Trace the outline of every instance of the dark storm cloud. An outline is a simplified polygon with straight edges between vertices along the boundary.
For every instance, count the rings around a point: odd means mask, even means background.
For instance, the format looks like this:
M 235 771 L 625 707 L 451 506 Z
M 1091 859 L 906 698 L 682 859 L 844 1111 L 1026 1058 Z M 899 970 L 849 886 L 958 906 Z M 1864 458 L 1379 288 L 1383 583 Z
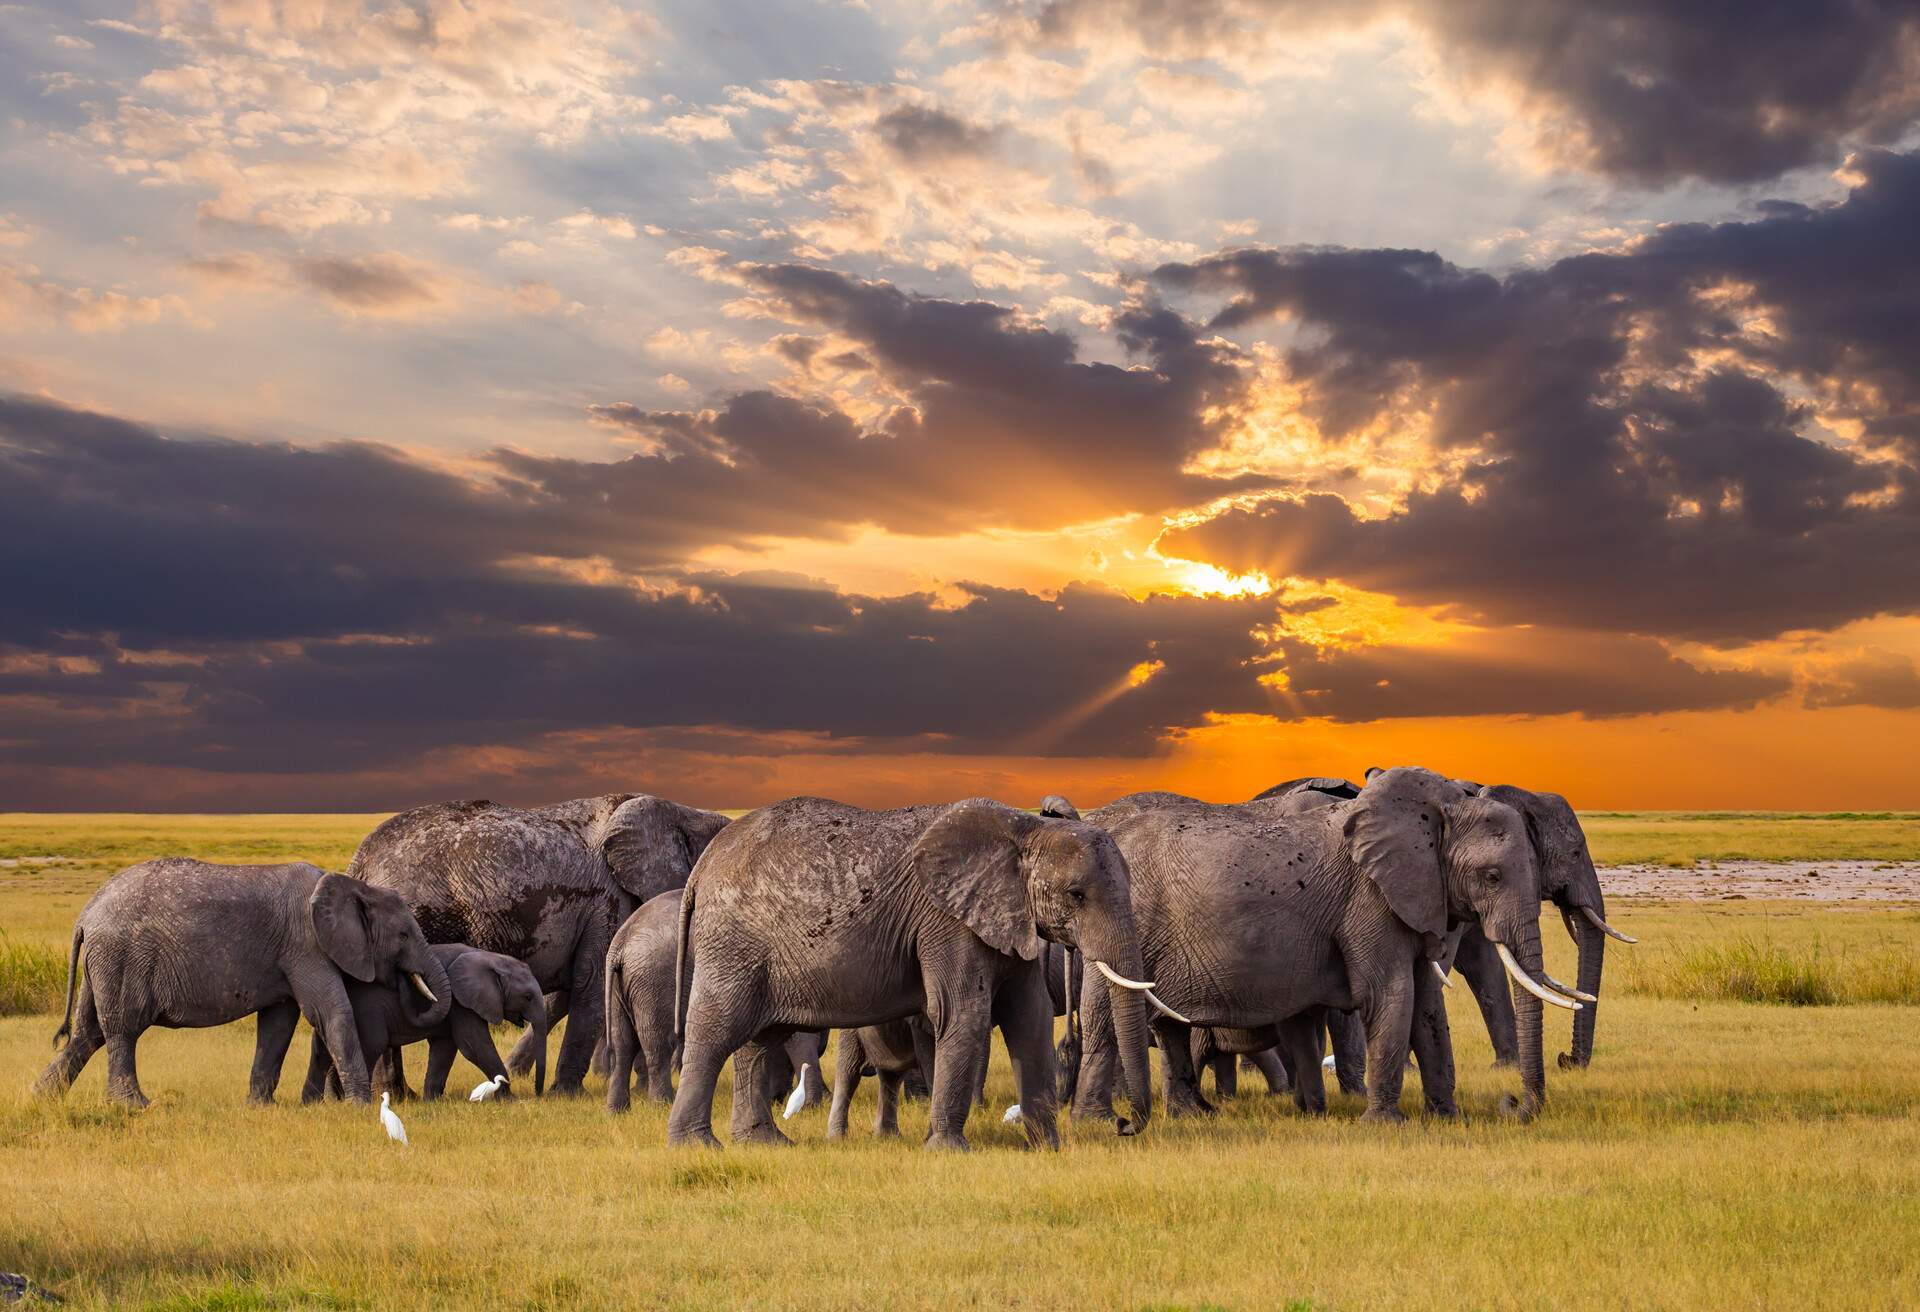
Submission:
M 1724 704 L 1762 694 L 1756 685 L 1658 663 L 1650 643 L 1593 663 L 1552 653 L 1589 639 L 1519 640 L 1454 665 L 1403 652 L 1363 668 L 1268 636 L 1287 616 L 1324 608 L 1322 599 L 1129 596 L 1076 584 L 1052 598 L 968 584 L 956 605 L 925 595 L 866 598 L 785 576 L 676 573 L 667 587 L 642 588 L 621 577 L 591 583 L 529 568 L 526 559 L 573 556 L 616 527 L 632 542 L 665 541 L 636 503 L 614 515 L 592 488 L 474 478 L 383 447 L 346 444 L 318 449 L 166 439 L 138 425 L 15 399 L 0 405 L 0 577 L 0 767 L 97 771 L 118 765 L 296 777 L 399 770 L 426 754 L 462 747 L 514 747 L 539 755 L 555 735 L 710 727 L 751 737 L 799 732 L 872 749 L 1036 755 L 1140 755 L 1213 714 L 1399 715 L 1404 681 L 1418 681 L 1430 711 L 1463 708 L 1518 714 Z M 1263 678 L 1284 667 L 1322 705 L 1290 706 Z
M 714 509 L 724 517 L 750 513 L 766 533 L 794 532 L 783 521 L 815 519 L 873 523 L 899 534 L 947 534 L 994 526 L 1051 530 L 1125 513 L 1174 510 L 1226 494 L 1276 486 L 1271 478 L 1189 475 L 1181 467 L 1219 439 L 1205 411 L 1238 398 L 1245 384 L 1239 362 L 1224 345 L 1200 342 L 1191 323 L 1172 313 L 1142 309 L 1122 312 L 1117 333 L 1150 367 L 1133 368 L 1079 361 L 1072 337 L 1023 320 L 1008 307 L 911 295 L 891 286 L 808 265 L 749 265 L 738 271 L 747 284 L 792 321 L 831 330 L 858 343 L 862 359 L 912 400 L 864 429 L 840 412 L 768 392 L 741 393 L 709 412 L 646 412 L 622 403 L 596 407 L 596 413 L 684 460 L 647 476 L 662 491 L 732 501 Z M 512 464 L 526 478 L 561 485 L 578 475 L 557 462 L 527 459 Z M 812 358 L 789 347 L 788 358 Z
M 374 313 L 393 313 L 439 300 L 439 293 L 428 277 L 397 257 L 376 255 L 359 257 L 326 256 L 293 260 L 291 268 L 300 280 L 345 309 Z
M 1722 0 L 1678 4 L 1652 0 L 1370 0 L 1337 7 L 1297 0 L 1059 0 L 1036 7 L 1040 41 L 1072 46 L 1119 27 L 1134 30 L 1146 55 L 1175 59 L 1230 55 L 1247 46 L 1250 30 L 1282 43 L 1289 34 L 1355 27 L 1386 19 L 1404 19 L 1431 38 L 1447 71 L 1471 83 L 1517 87 L 1523 114 L 1535 118 L 1542 144 L 1554 155 L 1628 181 L 1659 185 L 1690 177 L 1720 182 L 1759 182 L 1796 167 L 1838 162 L 1844 144 L 1896 142 L 1920 112 L 1920 13 L 1909 0 Z
M 1717 639 L 1753 638 L 1920 606 L 1920 488 L 1910 436 L 1920 409 L 1920 259 L 1909 236 L 1920 197 L 1920 157 L 1877 154 L 1856 161 L 1866 178 L 1844 203 L 1820 209 L 1774 206 L 1754 222 L 1670 227 L 1623 254 L 1585 255 L 1501 278 L 1455 267 L 1427 252 L 1323 249 L 1238 251 L 1156 272 L 1163 286 L 1228 296 L 1215 324 L 1232 329 L 1287 315 L 1309 329 L 1287 359 L 1324 431 L 1334 438 L 1377 417 L 1424 410 L 1437 444 L 1466 456 L 1460 474 L 1412 494 L 1399 512 L 1363 520 L 1336 496 L 1305 496 L 1247 506 L 1162 538 L 1168 554 L 1277 575 L 1335 578 L 1422 604 L 1453 605 L 1500 623 L 1541 623 Z M 1858 446 L 1823 441 L 1812 422 L 1816 401 L 1822 416 L 1860 425 Z
M 1578 713 L 1597 718 L 1664 711 L 1744 708 L 1787 691 L 1790 680 L 1765 674 L 1701 670 L 1672 656 L 1657 641 L 1629 636 L 1530 629 L 1500 631 L 1440 647 L 1383 646 L 1324 651 L 1290 640 L 1282 644 L 1283 661 L 1300 714 L 1349 721 L 1428 716 L 1543 715 Z
M 994 130 L 975 124 L 934 107 L 905 104 L 878 117 L 875 130 L 888 149 L 905 161 L 920 164 L 938 164 L 960 158 L 985 156 L 993 151 L 997 135 Z

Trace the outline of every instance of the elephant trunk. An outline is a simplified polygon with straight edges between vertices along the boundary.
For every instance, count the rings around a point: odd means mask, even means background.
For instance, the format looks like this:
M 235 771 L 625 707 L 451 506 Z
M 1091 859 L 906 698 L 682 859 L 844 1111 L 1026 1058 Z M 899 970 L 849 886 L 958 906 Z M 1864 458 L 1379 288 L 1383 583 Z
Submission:
M 529 1009 L 528 1022 L 536 1049 L 534 1068 L 536 1097 L 543 1096 L 546 1080 L 549 1019 L 544 997 L 536 995 Z
M 418 951 L 405 954 L 396 969 L 397 979 L 394 984 L 400 999 L 402 1012 L 410 1024 L 421 1030 L 431 1030 L 446 1021 L 453 1001 L 453 991 L 450 980 L 438 957 L 426 947 L 423 939 Z M 432 993 L 431 1002 L 425 994 Z
M 1596 926 L 1583 919 L 1574 922 L 1578 935 L 1577 987 L 1584 993 L 1598 997 L 1602 979 L 1607 935 Z M 1598 1001 L 1589 1003 L 1574 1016 L 1572 1051 L 1560 1057 L 1559 1063 L 1562 1069 L 1587 1067 L 1592 1056 Z
M 1516 979 L 1510 984 L 1516 1020 L 1517 1057 L 1523 1082 L 1522 1118 L 1530 1120 L 1538 1114 L 1545 1101 L 1543 1046 L 1543 1004 L 1540 998 L 1526 988 Z M 1543 971 L 1543 954 L 1537 921 L 1526 926 L 1518 936 L 1520 951 L 1516 954 L 1524 970 L 1537 979 Z
M 1108 1000 L 1114 1036 L 1127 1096 L 1132 1106 L 1133 1118 L 1119 1121 L 1119 1132 L 1124 1135 L 1138 1134 L 1152 1118 L 1152 1095 L 1145 996 L 1140 989 L 1115 986 L 1109 978 L 1101 983 Z M 1080 946 L 1084 958 L 1132 981 L 1146 980 L 1144 962 L 1129 914 L 1123 914 L 1112 928 L 1099 934 L 1084 934 Z

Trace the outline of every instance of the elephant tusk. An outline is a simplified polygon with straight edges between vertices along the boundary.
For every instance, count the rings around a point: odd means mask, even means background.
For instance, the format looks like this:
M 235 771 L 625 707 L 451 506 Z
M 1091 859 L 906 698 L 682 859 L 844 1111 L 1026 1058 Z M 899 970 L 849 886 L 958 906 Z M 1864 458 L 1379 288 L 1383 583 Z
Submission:
M 1627 944 L 1636 944 L 1638 940 L 1619 931 L 1610 926 L 1596 913 L 1589 907 L 1582 906 L 1580 910 L 1587 920 L 1610 937 Z
M 437 1005 L 437 998 L 417 972 L 409 972 L 409 977 L 416 988 L 429 1002 Z
M 1597 1003 L 1598 999 L 1595 995 L 1567 986 L 1542 970 L 1541 979 L 1545 984 L 1567 996 L 1586 1003 Z
M 1515 982 L 1545 1003 L 1576 1011 L 1582 1009 L 1582 1004 L 1548 990 L 1532 979 L 1520 966 L 1507 945 L 1496 942 L 1494 946 L 1504 966 Z
M 1570 914 L 1565 908 L 1560 908 L 1564 928 L 1571 938 L 1578 946 L 1580 939 L 1579 933 Z
M 1177 1022 L 1191 1026 L 1193 1022 L 1187 1017 L 1175 1010 L 1159 998 L 1155 993 L 1149 989 L 1144 991 L 1146 1000 L 1162 1013 Z
M 1154 987 L 1154 983 L 1131 980 L 1115 972 L 1104 962 L 1096 959 L 1093 964 L 1109 981 L 1120 987 L 1136 991 L 1149 991 Z
M 1443 988 L 1451 989 L 1451 982 L 1447 971 L 1439 962 L 1430 960 L 1430 964 L 1439 981 Z

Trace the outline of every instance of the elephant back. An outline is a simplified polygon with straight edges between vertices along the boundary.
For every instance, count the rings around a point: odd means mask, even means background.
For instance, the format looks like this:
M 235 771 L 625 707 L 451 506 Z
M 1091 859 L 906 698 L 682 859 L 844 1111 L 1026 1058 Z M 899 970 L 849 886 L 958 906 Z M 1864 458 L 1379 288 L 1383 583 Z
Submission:
M 430 942 L 466 942 L 479 949 L 524 957 L 534 946 L 530 936 L 553 917 L 556 903 L 604 904 L 607 893 L 602 866 L 570 827 L 550 817 L 485 801 L 464 801 L 429 805 L 400 813 L 381 824 L 361 843 L 349 866 L 349 876 L 395 891 L 405 898 Z

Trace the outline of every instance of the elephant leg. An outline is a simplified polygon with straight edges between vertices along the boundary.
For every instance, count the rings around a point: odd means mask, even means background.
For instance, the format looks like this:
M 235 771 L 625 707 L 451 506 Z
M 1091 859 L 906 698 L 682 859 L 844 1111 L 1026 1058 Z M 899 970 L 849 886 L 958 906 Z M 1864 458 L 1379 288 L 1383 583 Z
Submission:
M 607 1106 L 609 1111 L 617 1113 L 628 1111 L 630 1105 L 632 1076 L 640 1046 L 637 1028 L 630 1013 L 632 1002 L 617 996 L 612 1000 L 607 1019 L 608 1036 L 607 1051 Z
M 881 1070 L 877 1076 L 879 1085 L 878 1102 L 874 1132 L 877 1137 L 897 1138 L 900 1134 L 898 1115 L 901 1088 L 904 1081 L 904 1072 L 893 1070 Z M 837 1086 L 834 1097 L 838 1098 Z
M 1339 1089 L 1343 1093 L 1364 1096 L 1366 1089 L 1366 1032 L 1357 1011 L 1329 1009 L 1325 1010 L 1325 1024 L 1331 1043 Z
M 91 982 L 92 971 L 90 969 L 79 985 L 74 1025 L 67 1043 L 36 1081 L 32 1091 L 35 1096 L 61 1096 L 67 1091 L 91 1058 L 106 1042 L 92 995 Z
M 836 1049 L 836 1076 L 833 1086 L 829 1112 L 827 1135 L 830 1139 L 844 1138 L 848 1131 L 849 1110 L 852 1097 L 860 1082 L 865 1056 L 855 1030 L 840 1031 Z
M 298 1003 L 288 1000 L 260 1010 L 256 1016 L 256 1047 L 249 1087 L 249 1101 L 257 1105 L 272 1104 L 286 1056 L 299 1018 Z M 314 1073 L 310 1064 L 308 1087 L 312 1086 Z M 303 1101 L 308 1101 L 307 1089 L 303 1087 Z
M 1456 971 L 1465 979 L 1480 1009 L 1495 1056 L 1494 1067 L 1513 1066 L 1518 1060 L 1517 1020 L 1505 970 L 1490 942 L 1477 926 L 1463 932 L 1455 958 Z
M 603 1036 L 604 986 L 603 973 L 611 932 L 602 919 L 596 919 L 582 936 L 573 960 L 568 1019 L 555 1066 L 555 1076 L 549 1090 L 562 1096 L 578 1096 L 584 1092 L 583 1086 L 594 1048 Z
M 425 1101 L 434 1101 L 442 1097 L 456 1056 L 460 1050 L 458 1043 L 450 1036 L 440 1035 L 429 1040 L 427 1068 L 421 1095 Z M 493 1064 L 497 1067 L 499 1063 L 496 1054 Z
M 451 1033 L 447 1039 L 435 1040 L 435 1044 L 443 1043 L 463 1056 L 488 1079 L 509 1079 L 509 1073 L 493 1042 L 490 1029 L 477 1015 L 455 1014 L 449 1026 Z M 448 1052 L 443 1065 L 439 1067 L 437 1084 L 434 1078 L 433 1062 L 438 1060 L 438 1053 L 431 1047 L 427 1098 L 437 1098 L 444 1089 L 447 1072 L 452 1064 L 452 1051 Z M 502 1087 L 496 1095 L 496 1100 L 510 1100 L 514 1097 L 510 1087 Z
M 107 1034 L 106 1045 L 108 1060 L 107 1093 L 110 1099 L 139 1110 L 150 1104 L 139 1085 L 135 1055 L 139 1032 Z
M 536 1032 L 530 1028 L 517 1040 L 507 1059 L 507 1066 L 512 1076 L 524 1076 L 533 1070 L 537 1054 Z M 546 994 L 545 1000 L 548 1012 L 549 1034 L 566 1017 L 569 1008 L 570 994 L 565 989 Z
M 1415 998 L 1411 1040 L 1422 1083 L 1424 1109 L 1428 1115 L 1458 1120 L 1462 1114 L 1455 1100 L 1455 1070 L 1448 1019 L 1441 986 L 1433 971 L 1421 960 L 1415 963 L 1414 980 Z
M 1292 1094 L 1295 1105 L 1304 1115 L 1323 1116 L 1327 1108 L 1321 1045 L 1322 1015 L 1317 1007 L 1281 1022 L 1277 1027 L 1279 1042 L 1277 1050 L 1291 1076 Z
M 1086 980 L 1082 994 L 1081 1036 L 1082 1042 L 1080 1071 L 1072 1110 L 1075 1119 L 1116 1120 L 1112 1094 L 1116 1072 L 1117 1049 L 1106 980 L 1097 978 Z
M 1203 1097 L 1199 1088 L 1198 1075 L 1192 1060 L 1190 1027 L 1159 1015 L 1152 1023 L 1162 1052 L 1165 1073 L 1167 1116 L 1213 1115 L 1218 1109 Z
M 340 1079 L 344 1097 L 362 1103 L 371 1102 L 371 1087 L 359 1029 L 346 989 L 338 973 L 330 968 L 296 981 L 296 994 L 302 1012 L 310 1018 L 321 1035 Z M 385 1034 L 376 1036 L 384 1045 Z
M 1268 1095 L 1280 1095 L 1290 1093 L 1292 1086 L 1289 1072 L 1277 1048 L 1268 1048 L 1253 1053 L 1242 1055 L 1240 1059 L 1240 1070 L 1257 1072 L 1264 1078 Z
M 329 1093 L 333 1067 L 331 1057 L 319 1032 L 315 1031 L 311 1037 L 308 1073 L 302 1088 L 301 1099 L 303 1104 L 323 1100 Z M 263 1021 L 266 1013 L 261 1013 Z
M 1368 1108 L 1361 1119 L 1372 1121 L 1399 1122 L 1406 1120 L 1398 1106 L 1409 1052 L 1414 1008 L 1414 972 L 1410 967 L 1396 972 L 1392 978 L 1375 982 L 1360 1010 L 1368 1039 L 1367 1058 Z
M 384 1046 L 378 1049 L 369 1049 L 382 1053 L 370 1073 L 370 1080 L 390 1093 L 393 1101 L 402 1102 L 414 1099 L 417 1095 L 407 1082 L 404 1061 L 403 1048 L 399 1046 Z
M 1012 1066 L 1028 1147 L 1059 1149 L 1056 1083 L 1052 1059 L 1053 1014 L 1039 962 L 1017 970 L 1014 978 L 1002 984 L 995 999 L 994 1018 L 1002 1033 Z
M 990 1039 L 992 1010 L 974 995 L 955 1002 L 930 997 L 928 1004 L 940 1014 L 930 1015 L 934 1034 L 935 1064 L 928 1135 L 924 1146 L 939 1149 L 968 1150 L 964 1127 L 979 1085 L 979 1073 Z
M 757 1037 L 741 1047 L 734 1056 L 733 1107 L 730 1135 L 733 1143 L 791 1146 L 792 1141 L 775 1125 L 767 1092 L 771 1076 L 768 1069 L 770 1050 L 778 1044 L 765 1037 Z
M 700 958 L 696 956 L 689 998 L 682 1057 L 681 1076 L 666 1130 L 668 1145 L 694 1145 L 718 1148 L 722 1145 L 712 1131 L 712 1105 L 721 1068 L 736 1051 L 756 1035 L 760 1028 L 758 1000 L 747 997 L 709 997 L 707 991 L 709 976 L 701 970 Z
M 822 1069 L 824 1054 L 824 1039 L 818 1039 L 814 1049 L 814 1059 L 803 1068 L 801 1079 L 805 1095 L 803 1107 L 815 1107 L 828 1100 L 829 1094 Z

